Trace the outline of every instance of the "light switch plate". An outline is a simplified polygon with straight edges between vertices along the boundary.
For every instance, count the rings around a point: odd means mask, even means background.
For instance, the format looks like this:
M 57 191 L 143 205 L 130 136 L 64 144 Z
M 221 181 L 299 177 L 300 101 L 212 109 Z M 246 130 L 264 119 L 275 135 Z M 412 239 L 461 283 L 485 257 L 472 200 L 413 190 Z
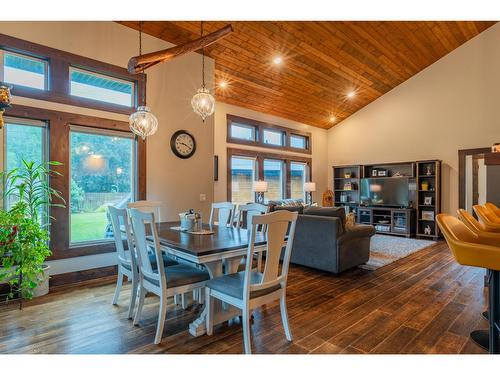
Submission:
M 199 198 L 200 200 L 200 202 L 205 202 L 206 200 L 206 194 L 200 194 Z

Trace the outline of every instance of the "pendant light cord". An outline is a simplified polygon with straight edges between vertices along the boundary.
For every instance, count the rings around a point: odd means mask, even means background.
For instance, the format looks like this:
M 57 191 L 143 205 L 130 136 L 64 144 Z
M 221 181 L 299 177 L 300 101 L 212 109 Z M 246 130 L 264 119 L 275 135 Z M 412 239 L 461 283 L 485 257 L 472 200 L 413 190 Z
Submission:
M 139 24 L 139 56 L 142 56 L 142 33 L 143 25 L 144 21 L 140 21 Z M 142 99 L 142 105 L 145 106 L 146 106 L 145 87 L 142 87 L 141 93 Z M 142 69 L 142 74 L 144 74 L 144 66 Z
M 202 46 L 202 87 L 205 88 L 205 58 L 204 49 Z M 203 37 L 203 21 L 201 21 L 201 37 Z

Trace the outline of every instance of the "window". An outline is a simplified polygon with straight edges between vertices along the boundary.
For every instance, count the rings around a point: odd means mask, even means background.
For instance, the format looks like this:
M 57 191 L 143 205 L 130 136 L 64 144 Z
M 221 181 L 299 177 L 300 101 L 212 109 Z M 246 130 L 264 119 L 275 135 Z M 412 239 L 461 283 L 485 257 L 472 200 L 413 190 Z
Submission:
M 70 237 L 70 244 L 101 241 L 111 237 L 107 215 L 107 205 L 114 205 L 122 208 L 135 197 L 135 164 L 136 150 L 134 138 L 126 133 L 108 131 L 94 130 L 72 125 L 70 133 Z
M 10 171 L 16 168 L 22 167 L 22 160 L 30 162 L 40 163 L 47 160 L 46 123 L 41 121 L 37 121 L 18 118 L 5 117 L 4 138 L 4 169 Z M 6 209 L 10 208 L 15 202 L 14 198 L 10 197 L 11 201 L 4 202 Z
M 290 197 L 293 199 L 305 199 L 304 184 L 307 180 L 307 164 L 299 162 L 291 162 L 290 167 L 291 172 L 290 175 L 290 190 L 291 192 Z
M 256 159 L 248 157 L 233 156 L 231 159 L 231 182 L 232 202 L 238 204 L 246 204 L 255 200 L 252 188 L 253 186 L 253 182 L 256 178 Z
M 47 90 L 48 63 L 47 61 L 37 58 L 16 53 L 0 50 L 0 54 L 2 65 L 0 68 L 0 80 L 10 84 L 43 90 Z
M 303 136 L 292 134 L 290 137 L 290 145 L 292 148 L 307 149 L 307 138 L 304 136 Z
M 227 117 L 227 143 L 237 143 L 259 147 L 277 149 L 285 151 L 290 151 L 311 154 L 311 133 L 309 133 L 272 124 L 265 123 L 228 114 Z
M 268 184 L 268 192 L 265 193 L 265 201 L 274 200 L 279 200 L 285 198 L 283 191 L 283 161 L 277 160 L 265 159 L 263 163 L 263 167 L 264 179 Z
M 255 127 L 252 126 L 233 123 L 230 128 L 231 132 L 230 137 L 238 139 L 248 141 L 256 141 L 256 136 Z
M 72 67 L 70 69 L 70 93 L 71 95 L 104 102 L 130 107 L 134 107 L 134 83 L 116 78 Z
M 283 144 L 283 133 L 280 131 L 265 130 L 263 132 L 263 140 L 264 144 L 274 145 L 278 146 L 282 146 Z

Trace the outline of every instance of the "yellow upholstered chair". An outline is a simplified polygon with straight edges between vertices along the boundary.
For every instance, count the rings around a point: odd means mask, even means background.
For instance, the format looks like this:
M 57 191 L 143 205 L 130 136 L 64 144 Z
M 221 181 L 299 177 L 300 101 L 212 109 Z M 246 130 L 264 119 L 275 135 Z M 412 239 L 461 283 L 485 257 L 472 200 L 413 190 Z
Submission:
M 479 218 L 482 223 L 487 231 L 496 232 L 500 232 L 500 219 L 492 212 L 483 206 L 479 205 L 474 205 L 473 207 L 474 211 Z
M 488 202 L 483 205 L 492 212 L 499 218 L 500 218 L 500 208 L 495 205 L 495 204 Z
M 480 233 L 484 237 L 488 237 L 495 238 L 500 242 L 500 231 L 496 232 L 488 231 L 485 225 L 479 221 L 467 211 L 463 209 L 458 209 L 457 212 L 460 219 L 472 232 L 476 233 Z
M 484 331 L 475 331 L 471 332 L 471 337 L 473 341 L 484 348 L 488 349 L 490 353 L 500 353 L 500 244 L 496 236 L 484 236 L 483 232 L 474 232 L 465 224 L 458 219 L 448 214 L 439 214 L 437 217 L 437 222 L 448 245 L 456 261 L 460 264 L 468 266 L 480 267 L 490 270 L 489 277 L 489 335 Z

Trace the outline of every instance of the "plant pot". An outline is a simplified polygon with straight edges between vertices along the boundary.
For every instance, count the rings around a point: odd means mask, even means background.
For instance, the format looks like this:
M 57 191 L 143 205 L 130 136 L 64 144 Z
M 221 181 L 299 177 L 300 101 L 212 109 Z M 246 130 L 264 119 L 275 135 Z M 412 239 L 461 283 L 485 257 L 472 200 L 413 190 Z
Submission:
M 41 279 L 38 285 L 33 291 L 33 297 L 39 297 L 45 295 L 49 293 L 49 277 L 50 279 L 49 272 L 50 266 L 45 264 L 41 267 L 43 268 L 43 273 L 41 277 Z

